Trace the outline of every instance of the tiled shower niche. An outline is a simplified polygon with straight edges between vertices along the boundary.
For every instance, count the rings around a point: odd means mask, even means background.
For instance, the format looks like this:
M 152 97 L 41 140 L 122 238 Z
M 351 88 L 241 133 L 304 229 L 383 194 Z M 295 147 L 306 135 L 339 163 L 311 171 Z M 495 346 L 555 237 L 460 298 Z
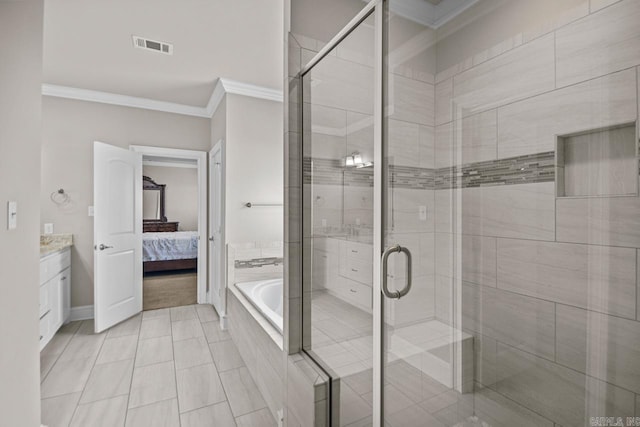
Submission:
M 638 160 L 636 122 L 601 128 L 565 135 L 557 136 L 556 147 L 556 185 L 557 197 L 591 197 L 614 196 L 632 196 L 638 194 Z

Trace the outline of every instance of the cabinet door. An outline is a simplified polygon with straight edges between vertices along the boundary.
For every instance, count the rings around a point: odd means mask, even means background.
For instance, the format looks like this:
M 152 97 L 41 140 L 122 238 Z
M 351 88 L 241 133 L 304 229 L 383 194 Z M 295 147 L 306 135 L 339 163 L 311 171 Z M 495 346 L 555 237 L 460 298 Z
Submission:
M 313 252 L 312 268 L 313 272 L 312 277 L 312 290 L 315 291 L 321 290 L 327 288 L 327 278 L 326 274 L 328 261 L 328 256 L 327 252 L 318 249 L 314 249 Z
M 64 282 L 67 278 L 68 268 L 60 273 L 51 280 L 49 285 L 51 310 L 49 314 L 50 318 L 50 325 L 54 334 L 63 322 L 63 317 L 64 296 L 63 292 L 64 286 L 63 287 Z
M 62 306 L 62 323 L 66 323 L 69 321 L 70 313 L 70 293 L 71 275 L 71 271 L 70 267 L 62 272 L 61 284 Z
M 313 265 L 312 263 L 313 272 L 312 279 L 313 290 L 332 289 L 338 287 L 337 279 L 339 275 L 338 258 L 338 254 L 317 249 L 314 249 L 313 256 Z

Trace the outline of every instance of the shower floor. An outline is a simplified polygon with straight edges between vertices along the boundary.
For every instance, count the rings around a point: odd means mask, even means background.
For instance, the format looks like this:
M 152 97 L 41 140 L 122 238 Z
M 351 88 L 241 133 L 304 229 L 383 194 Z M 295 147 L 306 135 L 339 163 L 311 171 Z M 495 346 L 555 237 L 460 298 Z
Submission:
M 461 394 L 452 383 L 453 374 L 450 359 L 452 343 L 460 342 L 467 347 L 467 363 L 473 366 L 473 339 L 470 335 L 456 330 L 437 320 L 428 320 L 423 322 L 397 328 L 386 333 L 388 338 L 385 371 L 385 418 L 389 426 L 427 425 L 432 426 L 475 426 L 478 421 L 473 419 L 473 398 L 471 393 Z M 312 332 L 313 351 L 333 372 L 333 376 L 340 379 L 340 426 L 370 426 L 373 389 L 372 370 L 373 362 L 372 315 L 349 304 L 325 292 L 316 292 L 313 297 L 312 308 L 313 323 Z

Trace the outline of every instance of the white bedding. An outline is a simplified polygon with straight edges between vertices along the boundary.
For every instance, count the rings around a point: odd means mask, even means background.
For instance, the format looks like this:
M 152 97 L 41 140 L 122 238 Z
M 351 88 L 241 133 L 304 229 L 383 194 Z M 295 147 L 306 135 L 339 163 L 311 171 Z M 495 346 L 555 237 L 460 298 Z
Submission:
M 198 250 L 198 231 L 182 231 L 180 232 L 151 232 L 143 233 L 143 261 L 156 261 L 186 259 L 197 258 Z

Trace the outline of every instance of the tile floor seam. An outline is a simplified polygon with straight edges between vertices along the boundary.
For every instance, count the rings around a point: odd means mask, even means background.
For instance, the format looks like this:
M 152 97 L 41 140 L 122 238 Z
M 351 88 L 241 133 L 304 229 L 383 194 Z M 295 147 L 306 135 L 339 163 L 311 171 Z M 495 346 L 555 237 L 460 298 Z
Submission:
M 207 341 L 207 346 L 209 353 L 211 357 L 212 363 L 216 371 L 217 376 L 223 391 L 225 397 L 225 401 L 229 404 L 229 408 L 231 412 L 231 406 L 229 402 L 229 397 L 220 376 L 220 372 L 216 363 L 215 364 L 215 359 L 212 351 L 211 350 L 211 346 Z M 201 327 L 204 334 L 204 328 L 201 322 Z M 206 334 L 205 336 L 205 341 L 206 339 Z M 232 414 L 233 416 L 233 411 Z
M 207 363 L 203 363 L 195 365 L 182 368 L 176 368 L 176 373 L 179 372 L 186 370 L 209 365 L 213 365 L 215 369 L 216 367 L 216 371 L 219 375 L 219 373 L 215 364 L 216 363 L 210 362 L 205 362 Z
M 53 366 L 57 363 L 59 359 L 66 349 L 71 341 L 79 331 L 83 321 L 79 321 L 79 325 L 78 326 L 62 349 L 59 354 L 57 354 L 54 361 L 51 365 L 51 366 L 43 378 L 42 377 L 40 383 L 41 385 L 48 376 L 53 368 Z M 71 323 L 73 322 L 70 322 L 65 325 L 63 325 L 63 327 Z M 41 350 L 43 351 L 47 348 L 46 347 Z
M 86 386 L 93 371 L 100 352 L 106 340 L 106 334 L 104 331 L 105 335 L 105 339 L 103 339 L 99 349 L 95 356 L 95 359 L 85 382 L 77 404 L 72 416 L 70 419 L 70 426 L 72 423 L 74 418 L 78 412 L 78 408 L 81 406 L 80 401 L 81 401 L 86 389 Z M 76 335 L 80 329 L 81 329 L 85 322 L 90 322 L 90 320 L 85 320 L 80 326 L 76 332 Z M 94 325 L 93 334 L 95 334 L 95 323 Z M 74 336 L 75 339 L 75 333 Z
M 129 413 L 129 408 L 131 397 L 132 386 L 134 374 L 135 374 L 137 355 L 140 342 L 140 337 L 142 326 L 142 312 L 140 315 L 140 324 L 138 328 L 137 338 L 136 345 L 136 349 L 134 353 L 133 364 L 129 387 L 129 390 L 127 398 L 127 403 L 126 407 L 125 412 L 124 426 L 126 426 L 127 420 Z
M 175 347 L 173 337 L 173 322 L 171 314 L 171 310 L 169 310 L 170 332 L 172 351 L 172 360 L 174 377 L 175 391 L 176 395 L 175 396 L 178 409 L 178 423 L 179 427 L 182 427 L 181 408 L 180 395 L 179 395 L 177 370 L 175 358 Z

